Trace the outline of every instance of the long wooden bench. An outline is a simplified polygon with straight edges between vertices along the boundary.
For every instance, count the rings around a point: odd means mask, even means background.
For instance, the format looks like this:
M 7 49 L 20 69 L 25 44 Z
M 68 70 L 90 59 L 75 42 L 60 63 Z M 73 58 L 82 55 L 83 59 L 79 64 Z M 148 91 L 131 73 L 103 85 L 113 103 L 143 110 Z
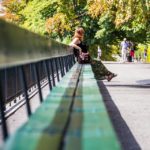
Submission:
M 55 150 L 59 149 L 70 150 L 80 150 L 78 149 L 87 150 L 117 150 L 121 149 L 121 148 L 114 131 L 109 118 L 101 95 L 90 65 L 84 65 L 76 64 L 63 78 L 56 87 L 53 88 L 51 92 L 34 114 L 32 114 L 28 122 L 20 128 L 11 136 L 7 140 L 3 147 L 4 150 Z
M 68 131 L 66 137 L 66 139 L 65 150 L 75 150 L 79 149 L 86 150 L 117 150 L 121 149 L 121 148 L 117 139 L 109 118 L 98 86 L 93 73 L 90 65 L 84 65 L 82 68 L 81 74 L 79 78 L 79 81 L 76 93 L 75 100 L 73 108 L 71 120 Z

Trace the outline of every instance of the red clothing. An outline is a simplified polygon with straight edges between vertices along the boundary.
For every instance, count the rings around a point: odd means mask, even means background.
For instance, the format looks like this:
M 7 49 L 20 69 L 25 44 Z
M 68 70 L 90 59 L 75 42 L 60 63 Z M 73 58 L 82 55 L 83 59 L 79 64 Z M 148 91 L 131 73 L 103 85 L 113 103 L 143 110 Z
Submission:
M 130 56 L 134 57 L 134 50 L 131 50 L 130 52 Z

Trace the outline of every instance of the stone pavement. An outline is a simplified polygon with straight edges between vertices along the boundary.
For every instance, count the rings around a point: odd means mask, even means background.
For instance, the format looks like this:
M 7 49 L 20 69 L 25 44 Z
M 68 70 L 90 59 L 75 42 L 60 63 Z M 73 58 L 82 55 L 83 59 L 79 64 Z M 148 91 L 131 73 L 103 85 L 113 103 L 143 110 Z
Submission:
M 114 63 L 109 63 L 105 62 L 105 65 L 109 70 L 118 74 L 119 75 L 110 82 L 104 81 L 98 81 L 100 87 L 100 91 L 101 91 L 107 108 L 117 134 L 120 141 L 124 150 L 149 150 L 150 148 L 150 64 L 140 64 L 128 63 L 124 64 Z

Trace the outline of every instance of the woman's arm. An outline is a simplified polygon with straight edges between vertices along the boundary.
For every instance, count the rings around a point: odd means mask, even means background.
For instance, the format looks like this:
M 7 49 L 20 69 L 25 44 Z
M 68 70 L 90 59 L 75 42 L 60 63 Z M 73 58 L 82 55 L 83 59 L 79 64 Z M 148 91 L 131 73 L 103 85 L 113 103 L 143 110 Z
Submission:
M 77 38 L 74 38 L 73 40 L 69 45 L 79 50 L 80 54 L 82 51 L 82 50 L 77 44 L 81 41 Z

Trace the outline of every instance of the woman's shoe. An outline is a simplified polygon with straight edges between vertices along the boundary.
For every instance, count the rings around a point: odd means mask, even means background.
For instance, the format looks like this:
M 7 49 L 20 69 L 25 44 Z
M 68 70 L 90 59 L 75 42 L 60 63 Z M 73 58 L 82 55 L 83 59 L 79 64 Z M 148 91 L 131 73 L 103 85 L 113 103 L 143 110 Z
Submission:
M 117 76 L 118 75 L 113 73 L 109 75 L 106 77 L 106 78 L 108 82 L 112 80 L 111 79 Z

